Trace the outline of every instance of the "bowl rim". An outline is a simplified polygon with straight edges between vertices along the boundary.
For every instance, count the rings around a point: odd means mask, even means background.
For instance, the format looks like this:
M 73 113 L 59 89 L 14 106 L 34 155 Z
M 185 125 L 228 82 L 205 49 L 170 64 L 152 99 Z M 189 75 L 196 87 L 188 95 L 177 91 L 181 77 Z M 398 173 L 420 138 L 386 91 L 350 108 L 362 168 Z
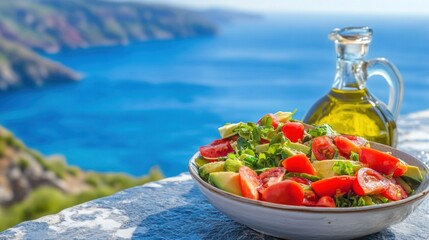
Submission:
M 404 205 L 410 202 L 414 202 L 425 197 L 429 194 L 429 184 L 418 193 L 401 200 L 382 204 L 377 204 L 369 206 L 338 208 L 313 207 L 309 206 L 296 206 L 279 204 L 267 202 L 259 200 L 253 200 L 224 191 L 209 184 L 200 177 L 195 163 L 195 159 L 200 156 L 200 152 L 196 152 L 189 161 L 188 170 L 195 182 L 209 191 L 227 198 L 246 204 L 250 204 L 255 206 L 271 208 L 272 209 L 288 211 L 294 211 L 314 213 L 340 213 L 363 212 L 400 207 L 398 206 Z M 426 173 L 429 173 L 429 168 L 425 163 L 409 154 L 386 145 L 371 142 L 371 147 L 375 145 L 389 148 L 406 156 L 414 159 L 421 163 Z M 429 176 L 426 175 L 422 183 L 429 181 Z

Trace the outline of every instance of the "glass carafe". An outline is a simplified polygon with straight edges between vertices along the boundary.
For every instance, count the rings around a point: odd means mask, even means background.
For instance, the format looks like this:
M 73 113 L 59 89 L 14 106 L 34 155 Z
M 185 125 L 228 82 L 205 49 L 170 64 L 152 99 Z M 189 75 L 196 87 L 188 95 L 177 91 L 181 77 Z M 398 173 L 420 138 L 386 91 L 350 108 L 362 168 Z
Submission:
M 335 42 L 337 55 L 337 62 L 336 73 L 333 85 L 329 93 L 316 102 L 306 114 L 303 121 L 310 124 L 318 125 L 328 123 L 339 132 L 345 134 L 359 135 L 369 140 L 392 146 L 396 146 L 397 140 L 397 129 L 395 120 L 398 116 L 402 99 L 403 88 L 402 79 L 397 69 L 390 63 L 386 60 L 382 58 L 366 61 L 364 58 L 368 51 L 368 48 L 372 38 L 372 30 L 367 27 L 349 27 L 351 28 L 335 29 L 329 34 L 329 38 Z M 390 88 L 389 98 L 387 106 L 371 94 L 366 87 L 366 83 L 367 79 L 374 75 L 378 75 L 384 78 L 387 82 Z

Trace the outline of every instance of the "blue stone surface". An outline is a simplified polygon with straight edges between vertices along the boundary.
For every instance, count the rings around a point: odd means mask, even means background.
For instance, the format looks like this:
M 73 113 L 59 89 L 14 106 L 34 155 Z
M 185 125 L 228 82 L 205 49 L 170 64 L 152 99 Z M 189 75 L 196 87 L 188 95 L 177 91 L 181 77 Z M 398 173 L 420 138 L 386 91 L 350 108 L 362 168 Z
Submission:
M 177 177 L 167 179 L 126 190 L 109 197 L 102 198 L 67 209 L 57 214 L 22 223 L 12 228 L 0 233 L 0 239 L 276 239 L 269 236 L 261 234 L 231 220 L 212 206 L 199 191 L 188 174 L 183 174 Z M 404 221 L 380 232 L 361 239 L 429 239 L 429 199 L 426 199 L 419 208 Z
M 64 210 L 57 214 L 22 223 L 1 233 L 0 239 L 91 239 L 249 239 L 275 239 L 275 238 L 259 233 L 233 221 L 217 210 L 210 204 L 194 184 L 189 174 L 183 174 L 177 177 L 170 178 L 125 190 L 114 195 L 92 201 Z M 382 231 L 362 238 L 371 240 L 416 239 L 429 239 L 429 197 L 405 220 Z M 400 149 L 410 152 L 428 163 L 429 135 L 429 112 L 407 116 L 399 121 L 401 128 L 400 135 L 402 140 L 399 145 Z M 425 124 L 416 124 L 417 121 Z

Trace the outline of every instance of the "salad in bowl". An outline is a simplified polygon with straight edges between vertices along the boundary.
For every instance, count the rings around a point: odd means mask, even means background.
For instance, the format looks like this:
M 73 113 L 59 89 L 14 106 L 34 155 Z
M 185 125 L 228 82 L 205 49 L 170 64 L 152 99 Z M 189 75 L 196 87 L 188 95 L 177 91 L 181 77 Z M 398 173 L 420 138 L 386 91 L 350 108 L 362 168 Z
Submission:
M 197 186 L 213 206 L 232 219 L 259 232 L 282 238 L 293 239 L 351 239 L 378 232 L 407 218 L 423 201 L 429 193 L 428 167 L 422 162 L 409 154 L 388 146 L 368 141 L 361 137 L 345 135 L 338 133 L 328 125 L 310 126 L 292 119 L 293 112 L 279 112 L 265 115 L 257 122 L 227 124 L 219 128 L 220 138 L 200 148 L 189 161 L 189 171 Z
M 393 156 L 391 152 L 385 152 L 371 148 L 371 143 L 360 136 L 343 135 L 338 133 L 328 125 L 324 125 L 308 128 L 301 122 L 293 120 L 291 112 L 279 112 L 265 115 L 256 123 L 243 123 L 227 124 L 219 128 L 221 139 L 215 140 L 210 144 L 200 147 L 199 151 L 200 155 L 196 160 L 199 175 L 203 180 L 217 188 L 232 194 L 250 199 L 286 205 L 318 207 L 356 207 L 387 203 L 404 199 L 413 194 L 415 190 L 423 180 L 422 172 L 419 167 L 408 164 L 397 157 Z

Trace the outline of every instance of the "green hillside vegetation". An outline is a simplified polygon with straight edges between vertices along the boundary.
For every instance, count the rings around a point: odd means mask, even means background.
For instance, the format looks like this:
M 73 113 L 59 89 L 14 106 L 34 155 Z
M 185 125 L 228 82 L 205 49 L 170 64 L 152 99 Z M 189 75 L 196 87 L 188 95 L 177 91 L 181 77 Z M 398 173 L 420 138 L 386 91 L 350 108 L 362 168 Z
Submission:
M 46 157 L 35 151 L 27 147 L 11 133 L 0 126 L 0 231 L 15 225 L 23 221 L 38 218 L 45 215 L 56 213 L 65 208 L 97 198 L 109 195 L 121 190 L 163 178 L 161 171 L 157 168 L 150 169 L 149 175 L 137 178 L 122 174 L 107 174 L 92 172 L 85 172 L 76 167 L 68 166 L 63 158 L 58 156 Z

